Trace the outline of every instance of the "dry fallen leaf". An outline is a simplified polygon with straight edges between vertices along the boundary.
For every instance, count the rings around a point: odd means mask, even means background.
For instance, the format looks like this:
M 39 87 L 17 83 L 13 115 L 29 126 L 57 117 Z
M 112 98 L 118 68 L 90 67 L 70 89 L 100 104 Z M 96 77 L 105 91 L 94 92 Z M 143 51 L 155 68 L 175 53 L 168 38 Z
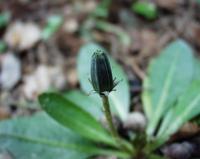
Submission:
M 176 7 L 178 7 L 185 2 L 183 1 L 185 0 L 156 0 L 156 4 L 160 7 L 168 10 L 174 10 L 178 8 Z
M 187 27 L 191 29 L 187 29 L 185 32 L 185 36 L 190 40 L 195 43 L 199 48 L 200 46 L 200 37 L 199 39 L 200 35 L 200 23 L 196 22 L 192 22 L 188 24 L 190 25 Z
M 8 107 L 2 106 L 0 106 L 0 120 L 6 119 L 10 117 L 11 114 Z
M 138 52 L 140 53 L 137 55 L 141 57 L 139 59 L 147 57 L 149 57 L 156 54 L 157 52 L 158 35 L 155 32 L 155 31 L 147 29 L 143 29 L 141 30 L 135 29 L 131 34 L 132 38 L 134 39 L 131 46 L 131 50 L 133 53 Z

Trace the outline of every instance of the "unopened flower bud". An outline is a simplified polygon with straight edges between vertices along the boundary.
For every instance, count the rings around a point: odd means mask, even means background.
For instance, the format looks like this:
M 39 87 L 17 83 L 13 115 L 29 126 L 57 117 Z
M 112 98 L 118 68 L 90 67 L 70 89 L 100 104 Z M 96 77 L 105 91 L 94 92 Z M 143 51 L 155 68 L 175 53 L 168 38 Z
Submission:
M 111 92 L 113 89 L 117 84 L 113 79 L 111 68 L 108 58 L 105 53 L 99 50 L 98 50 L 92 55 L 91 68 L 91 82 L 95 92 L 96 92 L 101 95 L 105 95 L 107 93 Z

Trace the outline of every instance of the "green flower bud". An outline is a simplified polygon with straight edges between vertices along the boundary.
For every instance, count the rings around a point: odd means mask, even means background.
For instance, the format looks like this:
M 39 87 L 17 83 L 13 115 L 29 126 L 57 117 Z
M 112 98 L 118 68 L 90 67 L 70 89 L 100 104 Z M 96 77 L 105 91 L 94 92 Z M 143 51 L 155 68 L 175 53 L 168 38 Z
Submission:
M 113 78 L 110 64 L 108 58 L 105 53 L 100 50 L 98 50 L 92 55 L 91 68 L 91 82 L 95 92 L 96 92 L 101 95 L 104 95 L 112 91 L 113 89 L 117 84 Z

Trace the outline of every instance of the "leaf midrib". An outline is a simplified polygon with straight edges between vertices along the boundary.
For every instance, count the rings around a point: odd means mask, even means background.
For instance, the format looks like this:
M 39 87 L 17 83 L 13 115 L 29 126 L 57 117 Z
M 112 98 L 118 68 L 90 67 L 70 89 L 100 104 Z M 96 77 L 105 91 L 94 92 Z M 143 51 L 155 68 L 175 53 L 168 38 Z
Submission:
M 95 145 L 87 145 L 87 147 L 84 143 L 84 145 L 73 144 L 69 144 L 58 142 L 47 140 L 46 140 L 39 138 L 32 138 L 19 135 L 15 134 L 12 134 L 0 133 L 0 139 L 1 137 L 6 138 L 4 137 L 12 138 L 35 144 L 46 145 L 50 147 L 60 148 L 65 149 L 69 149 L 78 150 L 78 151 L 92 154 L 107 155 L 112 155 L 114 154 L 118 156 L 119 157 L 126 158 L 129 156 L 125 153 L 113 150 L 107 150 L 100 148 L 96 148 Z M 90 146 L 92 147 L 89 147 Z
M 183 118 L 184 119 L 189 115 L 187 114 L 191 114 L 190 113 L 194 106 L 195 108 L 196 104 L 200 101 L 200 93 L 194 100 L 190 100 L 193 101 L 186 107 L 189 109 L 185 109 L 183 113 L 182 115 L 181 113 L 181 117 L 176 118 L 176 122 L 173 124 L 171 128 L 169 128 L 166 134 L 170 134 L 168 133 L 172 130 L 171 129 L 173 130 L 175 126 L 176 127 L 178 122 L 178 124 L 181 124 L 183 122 Z
M 162 114 L 162 111 L 164 107 L 165 102 L 168 96 L 168 92 L 171 84 L 172 82 L 172 78 L 171 78 L 174 73 L 176 67 L 175 66 L 178 58 L 178 54 L 179 56 L 180 54 L 177 50 L 176 52 L 176 56 L 175 56 L 173 61 L 171 67 L 169 67 L 169 69 L 166 80 L 165 80 L 163 89 L 162 90 L 161 97 L 160 95 L 159 101 L 156 107 L 155 115 L 150 122 L 151 123 L 149 127 L 148 128 L 147 132 L 150 136 L 154 132 L 156 125 L 159 119 Z
M 63 122 L 64 121 L 63 119 L 67 119 L 67 121 L 72 121 L 73 124 L 77 125 L 77 127 L 81 127 L 81 128 L 86 130 L 91 133 L 87 133 L 89 134 L 93 134 L 96 136 L 91 135 L 91 137 L 89 138 L 96 139 L 94 140 L 99 141 L 101 139 L 105 141 L 105 142 L 109 142 L 110 143 L 111 141 L 106 133 L 106 131 L 102 131 L 105 129 L 102 128 L 101 130 L 101 127 L 100 126 L 96 127 L 87 126 L 87 124 L 80 121 L 81 122 L 73 122 L 73 121 L 70 117 L 68 118 L 66 114 L 64 114 L 63 115 L 64 111 L 62 111 L 58 114 L 62 114 L 61 116 L 62 116 L 62 123 L 66 126 L 68 127 L 70 125 L 65 122 Z M 89 137 L 88 134 L 87 136 Z M 98 124 L 97 122 L 96 124 Z M 72 129 L 74 129 L 73 127 Z M 79 131 L 81 131 L 80 129 Z M 98 137 L 97 135 L 98 133 Z

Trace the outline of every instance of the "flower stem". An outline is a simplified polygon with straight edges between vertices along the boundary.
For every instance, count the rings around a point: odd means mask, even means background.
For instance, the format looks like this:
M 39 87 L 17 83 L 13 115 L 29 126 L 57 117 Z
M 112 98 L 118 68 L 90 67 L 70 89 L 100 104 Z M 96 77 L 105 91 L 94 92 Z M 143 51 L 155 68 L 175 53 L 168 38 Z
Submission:
M 112 119 L 111 110 L 110 109 L 110 105 L 108 100 L 108 96 L 104 95 L 102 96 L 104 111 L 107 122 L 108 125 L 111 133 L 114 138 L 119 138 L 119 136 L 115 127 L 114 126 Z
M 105 95 L 100 96 L 102 97 L 103 104 L 105 116 L 106 117 L 107 123 L 109 127 L 111 133 L 113 137 L 119 145 L 121 149 L 126 151 L 127 152 L 132 154 L 133 152 L 132 146 L 131 148 L 129 144 L 130 143 L 128 143 L 122 139 L 121 138 L 118 133 L 113 123 L 112 118 L 110 107 L 109 100 L 108 101 L 108 97 L 109 96 Z

